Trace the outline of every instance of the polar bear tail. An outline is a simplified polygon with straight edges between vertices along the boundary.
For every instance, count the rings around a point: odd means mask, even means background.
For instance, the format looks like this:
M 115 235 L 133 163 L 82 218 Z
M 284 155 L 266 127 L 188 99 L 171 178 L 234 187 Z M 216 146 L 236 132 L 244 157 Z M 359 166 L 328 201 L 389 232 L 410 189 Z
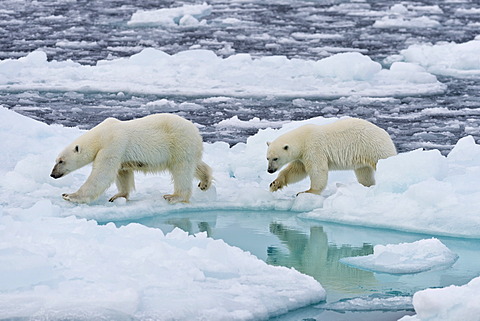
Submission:
M 208 165 L 204 162 L 200 160 L 200 161 L 197 165 L 195 173 L 195 177 L 199 179 L 200 181 L 198 185 L 199 188 L 204 191 L 209 189 L 211 185 L 212 181 L 212 170 L 209 165 Z

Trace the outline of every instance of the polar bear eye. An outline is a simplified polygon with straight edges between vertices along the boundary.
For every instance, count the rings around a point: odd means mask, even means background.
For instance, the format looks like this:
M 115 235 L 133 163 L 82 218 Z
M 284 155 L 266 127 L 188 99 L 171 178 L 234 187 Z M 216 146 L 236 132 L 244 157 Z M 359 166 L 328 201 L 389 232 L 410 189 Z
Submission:
M 273 161 L 278 161 L 278 158 L 273 158 Z
M 63 162 L 63 160 L 59 160 L 58 163 L 58 164 L 62 164 Z

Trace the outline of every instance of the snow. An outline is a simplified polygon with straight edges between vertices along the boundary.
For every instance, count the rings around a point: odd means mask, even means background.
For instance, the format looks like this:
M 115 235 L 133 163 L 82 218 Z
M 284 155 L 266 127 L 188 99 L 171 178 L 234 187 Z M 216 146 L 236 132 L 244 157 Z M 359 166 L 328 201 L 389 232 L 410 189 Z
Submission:
M 480 14 L 480 8 L 460 8 L 455 11 L 456 16 L 457 15 L 476 15 Z
M 478 211 L 480 204 L 480 193 L 474 183 L 480 176 L 480 147 L 470 135 L 460 140 L 447 157 L 442 156 L 438 150 L 414 150 L 379 162 L 376 179 L 378 184 L 370 188 L 365 188 L 357 184 L 341 185 L 323 201 L 323 206 L 304 215 L 308 218 L 379 227 L 433 234 L 472 237 L 479 238 L 480 218 Z
M 480 180 L 480 147 L 470 135 L 460 139 L 447 157 L 436 150 L 413 150 L 379 162 L 375 186 L 368 188 L 358 185 L 352 172 L 331 172 L 326 190 L 320 195 L 294 195 L 308 188 L 308 180 L 291 185 L 276 193 L 269 193 L 268 186 L 274 177 L 266 172 L 266 142 L 306 123 L 325 124 L 338 119 L 318 117 L 301 121 L 271 121 L 257 118 L 241 120 L 236 116 L 218 123 L 217 128 L 260 128 L 257 134 L 232 147 L 224 142 L 204 143 L 204 160 L 214 168 L 215 185 L 207 192 L 195 191 L 190 204 L 169 205 L 159 196 L 172 190 L 168 174 L 136 176 L 137 190 L 130 201 L 106 202 L 116 189 L 111 188 L 91 205 L 78 205 L 65 202 L 60 194 L 76 190 L 87 178 L 90 168 L 85 168 L 57 181 L 49 177 L 56 155 L 84 130 L 43 124 L 0 107 L 0 286 L 0 315 L 9 318 L 62 318 L 73 316 L 150 319 L 160 316 L 178 319 L 236 320 L 266 318 L 324 300 L 326 293 L 318 282 L 292 269 L 268 266 L 253 255 L 202 234 L 191 236 L 177 229 L 165 235 L 159 230 L 136 224 L 118 228 L 107 222 L 165 215 L 174 211 L 197 211 L 219 209 L 287 210 L 308 219 L 456 237 L 480 238 L 480 192 L 476 183 Z M 86 93 L 99 91 L 117 93 L 152 93 L 162 95 L 206 96 L 205 102 L 227 101 L 233 97 L 299 97 L 291 102 L 298 107 L 309 97 L 344 97 L 348 100 L 392 99 L 396 96 L 434 94 L 446 90 L 433 74 L 476 78 L 479 74 L 478 54 L 480 42 L 478 38 L 465 43 L 415 44 L 389 60 L 393 62 L 388 69 L 359 52 L 340 53 L 320 60 L 288 59 L 285 55 L 256 58 L 244 53 L 222 58 L 207 50 L 189 50 L 172 55 L 150 48 L 127 58 L 100 61 L 93 67 L 69 61 L 48 61 L 46 52 L 38 50 L 20 58 L 0 61 L 0 91 L 37 90 Z M 412 273 L 444 267 L 454 263 L 456 256 L 432 239 L 406 244 L 376 246 L 374 255 L 347 262 L 371 270 L 393 273 Z M 457 319 L 478 313 L 478 279 L 466 285 L 418 292 L 413 301 L 417 314 L 411 320 L 427 320 L 447 316 Z M 147 110 L 196 111 L 205 107 L 195 103 L 176 103 L 167 99 L 160 99 L 141 106 Z M 408 298 L 361 299 L 343 302 L 348 305 L 385 307 L 409 304 Z M 86 43 L 59 41 L 56 46 L 82 46 Z M 443 108 L 429 108 L 424 114 L 447 113 Z M 423 14 L 428 10 L 404 6 L 405 10 Z M 403 8 L 396 6 L 392 12 L 403 13 Z
M 451 267 L 458 258 L 458 255 L 449 250 L 442 242 L 435 238 L 418 240 L 412 243 L 408 243 L 381 245 L 375 245 L 373 254 L 365 256 L 343 258 L 339 261 L 345 264 L 370 271 L 397 274 L 417 273 L 435 269 Z
M 191 319 L 201 316 L 211 320 L 265 318 L 323 300 L 326 294 L 321 286 L 311 278 L 289 269 L 269 266 L 250 254 L 200 234 L 191 237 L 177 229 L 166 235 L 158 230 L 135 224 L 120 228 L 111 224 L 101 225 L 93 220 L 100 222 L 163 215 L 172 211 L 222 209 L 286 210 L 307 212 L 305 216 L 313 219 L 428 233 L 478 238 L 480 222 L 478 212 L 480 196 L 475 183 L 480 177 L 480 147 L 469 137 L 462 138 L 446 158 L 437 151 L 413 151 L 379 162 L 376 186 L 369 188 L 359 185 L 351 172 L 332 172 L 327 188 L 322 195 L 294 195 L 308 186 L 308 181 L 294 184 L 277 193 L 270 193 L 267 186 L 274 177 L 266 172 L 265 142 L 305 123 L 325 124 L 337 120 L 318 117 L 303 121 L 286 123 L 279 129 L 263 129 L 243 143 L 231 147 L 225 143 L 205 144 L 204 160 L 214 168 L 215 186 L 207 192 L 195 191 L 190 204 L 169 205 L 160 196 L 172 188 L 167 175 L 136 175 L 137 190 L 130 201 L 107 202 L 109 195 L 114 193 L 113 187 L 97 201 L 89 205 L 78 205 L 65 202 L 61 197 L 61 193 L 73 191 L 84 182 L 89 173 L 87 167 L 59 180 L 50 179 L 49 174 L 57 153 L 68 143 L 83 132 L 79 129 L 45 125 L 0 107 L 1 162 L 0 177 L 0 261 L 9 263 L 2 264 L 0 306 L 3 315 L 11 318 L 28 316 L 43 317 L 87 314 L 91 317 L 108 314 L 134 316 L 140 319 L 169 314 L 172 318 Z M 421 259 L 411 256 L 391 258 L 383 266 L 392 271 L 401 259 L 422 269 L 438 267 L 439 263 L 430 258 L 439 248 L 433 245 L 428 251 L 421 245 Z M 404 255 L 409 245 L 402 245 Z M 379 301 L 381 306 L 389 301 Z
M 7 59 L 0 62 L 0 90 L 11 91 L 32 90 L 127 93 L 195 96 L 264 97 L 315 97 L 332 98 L 344 96 L 370 96 L 379 97 L 432 94 L 444 92 L 445 88 L 433 75 L 416 65 L 404 62 L 396 62 L 388 69 L 382 68 L 381 64 L 358 52 L 339 53 L 320 60 L 289 59 L 284 56 L 271 56 L 255 58 L 248 54 L 235 54 L 223 59 L 210 50 L 188 50 L 171 55 L 159 50 L 148 48 L 130 57 L 98 61 L 95 66 L 83 65 L 70 61 L 47 61 L 47 54 L 39 49 L 19 59 Z
M 376 28 L 433 28 L 441 26 L 439 22 L 428 17 L 422 16 L 421 17 L 409 18 L 409 19 L 402 17 L 395 18 L 385 17 L 381 19 L 376 21 L 373 26 Z
M 412 298 L 408 296 L 395 296 L 393 297 L 376 297 L 356 298 L 334 302 L 325 306 L 325 309 L 330 310 L 342 312 L 349 311 L 384 311 L 407 310 L 411 309 L 412 303 Z
M 410 5 L 406 6 L 403 4 L 395 4 L 390 9 L 387 16 L 385 16 L 375 22 L 373 26 L 375 28 L 434 28 L 439 27 L 442 25 L 435 19 L 425 15 L 426 14 L 441 14 L 444 12 L 437 5 L 431 6 L 418 6 Z
M 438 75 L 450 76 L 460 78 L 480 78 L 480 58 L 478 54 L 480 51 L 480 38 L 478 37 L 475 39 L 464 43 L 444 42 L 433 44 L 417 44 L 409 46 L 407 49 L 401 51 L 400 57 L 403 61 L 417 64 L 423 67 L 431 73 Z
M 197 26 L 207 23 L 205 20 L 198 20 L 204 17 L 210 15 L 213 7 L 206 3 L 199 5 L 184 5 L 180 7 L 157 9 L 159 10 L 137 10 L 132 16 L 128 24 L 130 26 L 147 26 L 158 25 L 167 27 L 182 26 L 186 26 L 190 27 Z
M 260 120 L 257 116 L 247 121 L 243 121 L 238 118 L 238 116 L 233 116 L 232 118 L 223 120 L 218 123 L 219 124 L 214 125 L 219 128 L 232 128 L 230 127 L 239 128 L 276 128 L 280 127 L 288 121 L 276 121 Z
M 108 310 L 116 313 L 144 318 L 206 319 L 213 320 L 262 318 L 322 299 L 324 292 L 317 282 L 293 270 L 269 266 L 255 257 L 223 242 L 207 238 L 205 233 L 189 236 L 178 228 L 165 236 L 159 229 L 151 229 L 139 224 L 132 224 L 119 228 L 111 224 L 100 226 L 95 222 L 72 218 L 41 217 L 52 207 L 48 201 L 41 201 L 21 220 L 6 216 L 1 217 L 2 230 L 1 271 L 0 315 L 9 318 L 30 316 L 48 318 L 52 313 L 69 315 L 72 307 L 85 313 L 99 313 Z
M 477 277 L 464 286 L 450 286 L 445 288 L 435 289 L 429 289 L 417 292 L 413 297 L 413 304 L 417 314 L 413 316 L 406 316 L 399 320 L 404 321 L 419 321 L 442 320 L 478 320 L 480 313 L 480 305 L 477 303 L 480 302 L 480 277 Z
M 16 212 L 18 207 L 29 208 L 39 201 L 47 199 L 52 201 L 52 208 L 63 216 L 74 216 L 102 221 L 132 219 L 164 213 L 173 209 L 275 209 L 301 211 L 306 218 L 433 234 L 480 238 L 480 217 L 477 210 L 480 206 L 480 192 L 474 183 L 480 178 L 480 147 L 470 135 L 460 139 L 448 156 L 444 156 L 437 150 L 416 150 L 404 153 L 379 162 L 376 177 L 377 185 L 367 188 L 357 183 L 352 172 L 348 171 L 331 172 L 328 186 L 321 196 L 311 195 L 294 196 L 299 192 L 308 188 L 308 180 L 293 184 L 276 193 L 269 193 L 268 186 L 275 176 L 266 172 L 266 143 L 284 133 L 307 123 L 324 124 L 334 122 L 336 118 L 316 118 L 283 124 L 279 129 L 267 128 L 248 138 L 247 143 L 240 143 L 232 147 L 223 142 L 204 143 L 204 160 L 214 168 L 215 188 L 204 193 L 195 188 L 191 204 L 170 206 L 156 196 L 160 193 L 167 193 L 171 188 L 168 174 L 145 176 L 137 175 L 137 190 L 133 195 L 133 200 L 124 204 L 107 204 L 108 195 L 115 191 L 113 187 L 92 205 L 73 205 L 62 200 L 60 194 L 73 191 L 85 181 L 90 169 L 84 168 L 60 180 L 53 180 L 49 176 L 56 155 L 69 143 L 83 132 L 79 129 L 44 125 L 18 115 L 6 109 L 1 109 L 2 153 L 0 157 L 2 164 L 0 183 L 4 213 Z M 253 124 L 260 122 L 253 119 Z M 452 220 L 452 213 L 457 213 Z
M 266 318 L 325 299 L 325 292 L 318 282 L 292 269 L 270 266 L 248 253 L 202 234 L 190 235 L 177 229 L 165 235 L 161 231 L 138 224 L 131 224 L 118 228 L 114 224 L 100 225 L 94 221 L 72 216 L 75 205 L 60 201 L 58 189 L 72 188 L 78 178 L 85 179 L 85 172 L 76 173 L 62 182 L 48 179 L 48 172 L 56 150 L 65 142 L 80 134 L 81 130 L 44 125 L 1 107 L 0 112 L 2 151 L 0 158 L 2 162 L 0 192 L 2 201 L 0 211 L 0 316 L 8 318 L 54 318 L 77 317 L 94 318 L 106 315 L 113 319 L 132 317 L 140 319 L 177 319 L 240 320 Z M 119 207 L 128 207 L 127 203 L 108 204 L 102 201 L 91 208 L 104 208 L 104 220 L 109 220 Z M 155 195 L 150 195 L 150 206 L 155 206 Z M 81 212 L 88 213 L 90 207 L 82 207 Z M 130 210 L 135 211 L 137 199 Z

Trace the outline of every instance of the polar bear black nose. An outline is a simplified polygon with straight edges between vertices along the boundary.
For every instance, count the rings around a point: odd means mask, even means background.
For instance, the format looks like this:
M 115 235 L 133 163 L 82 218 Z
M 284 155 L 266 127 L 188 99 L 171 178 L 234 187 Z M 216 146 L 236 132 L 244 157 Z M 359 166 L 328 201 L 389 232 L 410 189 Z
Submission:
M 53 172 L 49 175 L 53 178 L 56 179 L 57 179 L 63 176 L 58 174 L 57 174 Z
M 267 173 L 275 173 L 276 170 L 274 169 L 269 168 L 267 171 L 269 172 Z

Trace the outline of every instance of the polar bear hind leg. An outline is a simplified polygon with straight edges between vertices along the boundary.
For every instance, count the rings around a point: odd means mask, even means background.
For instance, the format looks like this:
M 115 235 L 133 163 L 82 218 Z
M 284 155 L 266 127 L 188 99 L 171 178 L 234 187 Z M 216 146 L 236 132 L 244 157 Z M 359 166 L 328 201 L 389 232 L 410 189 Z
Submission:
M 181 202 L 188 203 L 192 192 L 192 183 L 194 176 L 195 172 L 195 168 L 188 164 L 184 164 L 180 163 L 175 165 L 174 167 L 170 169 L 172 176 L 174 186 L 174 190 L 173 194 L 167 194 L 163 196 L 169 203 L 173 204 Z
M 304 193 L 308 193 L 320 195 L 327 185 L 328 179 L 328 168 L 324 166 L 320 166 L 316 165 L 308 169 L 307 172 L 309 173 L 310 181 L 310 189 L 307 190 L 303 192 L 297 193 L 297 197 L 300 194 Z
M 118 190 L 118 193 L 113 196 L 109 199 L 109 203 L 114 201 L 118 198 L 123 197 L 126 199 L 128 199 L 130 192 L 135 189 L 134 179 L 134 175 L 133 170 L 129 169 L 120 169 L 117 174 L 115 182 Z
M 359 183 L 367 187 L 369 187 L 375 185 L 375 169 L 370 166 L 367 165 L 367 166 L 355 169 L 354 171 L 356 176 Z
M 200 181 L 198 185 L 199 188 L 204 191 L 209 189 L 211 185 L 212 181 L 212 172 L 211 168 L 207 164 L 202 161 L 200 161 L 197 165 L 195 172 L 195 177 L 200 180 Z

